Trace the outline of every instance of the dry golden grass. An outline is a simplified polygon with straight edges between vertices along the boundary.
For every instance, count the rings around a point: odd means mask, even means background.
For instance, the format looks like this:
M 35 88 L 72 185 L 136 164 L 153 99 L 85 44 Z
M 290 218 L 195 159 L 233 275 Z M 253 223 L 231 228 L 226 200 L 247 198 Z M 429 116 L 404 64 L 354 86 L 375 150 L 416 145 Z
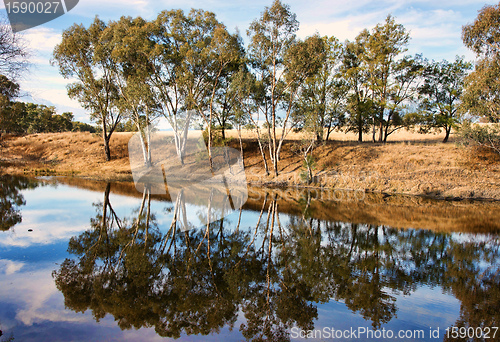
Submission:
M 421 135 L 403 131 L 390 136 L 388 144 L 372 143 L 358 143 L 355 136 L 337 133 L 346 140 L 330 141 L 316 147 L 313 154 L 317 165 L 314 171 L 317 181 L 314 186 L 375 192 L 423 195 L 445 198 L 487 198 L 500 200 L 500 157 L 485 151 L 478 150 L 471 153 L 451 143 L 441 144 L 442 135 Z M 38 134 L 19 137 L 4 138 L 0 147 L 0 163 L 3 173 L 25 173 L 34 175 L 46 173 L 64 175 L 70 174 L 97 179 L 120 180 L 132 180 L 128 157 L 128 142 L 133 133 L 115 133 L 111 141 L 112 160 L 105 163 L 103 144 L 100 137 L 89 133 L 55 133 L 53 134 Z M 304 185 L 300 177 L 303 167 L 302 157 L 294 152 L 302 137 L 300 133 L 292 133 L 284 143 L 280 164 L 280 175 L 276 177 L 265 175 L 258 146 L 251 133 L 246 133 L 243 142 L 245 153 L 244 157 L 247 179 L 252 183 L 259 185 Z M 233 139 L 230 146 L 239 148 L 237 139 Z M 228 136 L 237 137 L 236 131 L 229 131 Z
M 444 131 L 426 134 L 421 134 L 411 131 L 401 129 L 388 136 L 387 142 L 440 142 L 444 139 L 445 135 Z M 349 141 L 356 142 L 358 141 L 358 135 L 353 133 L 346 133 L 336 130 L 331 133 L 328 140 L 334 141 L 345 142 Z M 304 133 L 291 131 L 286 136 L 286 140 L 303 140 L 306 136 Z M 257 139 L 257 134 L 253 131 L 246 131 L 242 131 L 242 139 Z M 237 138 L 238 134 L 236 130 L 231 130 L 226 133 L 227 137 Z M 363 141 L 367 142 L 372 141 L 372 132 L 363 135 Z M 281 135 L 282 130 L 277 130 L 277 135 Z M 452 135 L 450 141 L 453 141 L 453 135 Z M 261 133 L 265 133 L 263 129 Z

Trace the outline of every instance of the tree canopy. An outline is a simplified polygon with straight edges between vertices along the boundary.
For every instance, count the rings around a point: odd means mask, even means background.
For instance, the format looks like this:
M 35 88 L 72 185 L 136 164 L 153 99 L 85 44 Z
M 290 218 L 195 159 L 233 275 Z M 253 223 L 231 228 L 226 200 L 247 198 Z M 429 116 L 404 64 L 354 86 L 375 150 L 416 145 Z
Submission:
M 486 117 L 491 122 L 500 122 L 500 79 L 499 75 L 500 67 L 500 4 L 496 5 L 487 5 L 480 10 L 477 17 L 473 23 L 463 26 L 462 32 L 462 36 L 464 44 L 475 53 L 479 59 L 476 64 L 475 69 L 465 80 L 463 100 L 463 104 L 462 108 L 464 112 L 468 112 L 474 115 Z

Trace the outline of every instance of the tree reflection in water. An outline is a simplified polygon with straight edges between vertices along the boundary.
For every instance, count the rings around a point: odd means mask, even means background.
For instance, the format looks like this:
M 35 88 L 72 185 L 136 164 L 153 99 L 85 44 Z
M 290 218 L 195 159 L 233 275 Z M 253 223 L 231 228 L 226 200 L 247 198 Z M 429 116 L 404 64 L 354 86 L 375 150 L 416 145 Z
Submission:
M 36 188 L 39 184 L 39 182 L 35 180 L 22 177 L 14 176 L 0 175 L 0 231 L 6 231 L 18 224 L 22 222 L 22 217 L 20 207 L 26 204 L 23 196 L 20 192 L 23 190 Z
M 497 236 L 458 235 L 421 230 L 399 230 L 388 227 L 324 221 L 315 218 L 309 209 L 310 198 L 303 198 L 303 216 L 280 216 L 276 195 L 265 195 L 257 222 L 250 228 L 241 224 L 241 211 L 237 224 L 224 219 L 207 224 L 205 228 L 185 230 L 176 220 L 180 201 L 167 210 L 175 214 L 171 226 L 165 230 L 158 226 L 156 215 L 151 212 L 151 196 L 146 191 L 134 219 L 122 219 L 117 216 L 109 200 L 110 185 L 107 186 L 102 203 L 96 205 L 96 217 L 91 220 L 91 229 L 70 240 L 69 251 L 76 258 L 66 260 L 54 274 L 57 287 L 64 294 L 66 307 L 81 313 L 90 309 L 97 321 L 109 313 L 115 318 L 122 329 L 153 327 L 160 336 L 177 338 L 182 335 L 218 333 L 222 327 L 234 328 L 241 311 L 246 320 L 238 327 L 247 340 L 289 340 L 289 329 L 294 326 L 311 330 L 318 315 L 316 303 L 325 303 L 333 299 L 344 302 L 349 309 L 359 313 L 377 329 L 394 318 L 398 310 L 395 295 L 402 294 L 409 295 L 421 285 L 440 286 L 461 301 L 461 312 L 456 325 L 468 327 L 498 326 L 500 316 L 499 241 Z

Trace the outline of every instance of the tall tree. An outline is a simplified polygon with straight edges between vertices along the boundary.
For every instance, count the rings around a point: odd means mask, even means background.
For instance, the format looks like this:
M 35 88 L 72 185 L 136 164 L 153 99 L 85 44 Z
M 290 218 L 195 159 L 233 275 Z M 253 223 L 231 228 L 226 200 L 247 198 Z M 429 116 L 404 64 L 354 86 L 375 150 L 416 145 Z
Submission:
M 7 77 L 3 75 L 0 75 L 0 96 L 4 97 L 9 101 L 18 96 L 19 92 L 19 84 L 18 84 Z
M 265 88 L 265 97 L 261 107 L 268 129 L 270 158 L 273 164 L 274 175 L 279 176 L 278 164 L 282 142 L 289 131 L 288 126 L 291 112 L 301 83 L 308 77 L 316 73 L 320 66 L 323 58 L 323 43 L 320 37 L 309 37 L 305 42 L 297 42 L 295 35 L 299 25 L 295 14 L 291 12 L 289 6 L 282 4 L 279 0 L 275 0 L 270 7 L 266 7 L 260 18 L 253 21 L 247 32 L 251 42 L 249 46 L 249 58 L 258 81 L 261 81 Z M 281 120 L 279 114 L 280 106 L 284 111 Z M 281 135 L 277 130 L 281 128 Z
M 183 163 L 188 130 L 196 115 L 206 123 L 210 132 L 216 109 L 216 102 L 218 91 L 226 84 L 223 80 L 232 69 L 237 70 L 235 65 L 243 54 L 240 39 L 235 35 L 229 34 L 227 30 L 216 18 L 214 13 L 201 10 L 193 10 L 187 15 L 182 10 L 162 11 L 155 20 L 145 25 L 144 37 L 139 40 L 144 43 L 136 43 L 132 53 L 146 59 L 137 70 L 143 70 L 144 80 L 138 84 L 149 88 L 147 92 L 151 98 L 151 102 L 157 105 L 157 109 L 169 122 L 174 132 L 174 138 L 177 154 Z M 211 155 L 211 134 L 209 134 L 209 152 Z
M 420 88 L 420 107 L 423 125 L 422 128 L 424 131 L 432 128 L 445 129 L 445 134 L 444 143 L 448 141 L 452 127 L 459 122 L 459 106 L 464 84 L 464 80 L 472 66 L 471 62 L 466 62 L 463 57 L 457 56 L 454 62 L 443 61 L 430 63 L 426 68 L 424 76 L 424 83 Z
M 476 64 L 475 69 L 465 80 L 465 87 L 462 106 L 463 110 L 475 115 L 486 117 L 492 122 L 500 122 L 500 79 L 499 75 L 500 69 L 500 4 L 495 5 L 487 5 L 480 10 L 477 17 L 473 23 L 463 26 L 462 31 L 462 38 L 465 45 L 474 52 L 479 59 Z
M 103 43 L 101 39 L 107 25 L 96 17 L 88 29 L 81 25 L 74 25 L 63 32 L 61 43 L 54 48 L 52 64 L 57 65 L 62 76 L 67 79 L 77 78 L 77 82 L 68 85 L 68 95 L 72 98 L 77 99 L 84 108 L 90 111 L 90 118 L 101 126 L 105 157 L 107 161 L 111 160 L 111 153 L 109 144 L 111 137 L 122 117 L 117 108 L 117 91 L 111 67 L 110 52 Z
M 351 131 L 358 134 L 358 141 L 363 142 L 363 133 L 367 133 L 369 130 L 374 109 L 373 102 L 370 96 L 369 88 L 367 86 L 368 74 L 364 64 L 365 46 L 364 42 L 369 34 L 367 30 L 363 30 L 356 38 L 353 42 L 346 41 L 343 57 L 342 72 L 349 88 L 349 92 L 347 102 L 347 111 L 349 115 L 347 122 L 347 131 Z
M 406 46 L 411 37 L 402 24 L 396 24 L 395 18 L 388 14 L 384 24 L 378 24 L 372 31 L 366 41 L 366 54 L 365 56 L 370 77 L 369 82 L 370 88 L 373 93 L 373 99 L 377 107 L 378 114 L 376 122 L 379 126 L 379 133 L 378 140 L 383 142 L 384 132 L 384 125 L 385 115 L 389 100 L 392 77 L 397 64 L 396 58 L 406 50 Z
M 0 75 L 0 137 L 3 131 L 12 131 L 12 124 L 15 124 L 15 120 L 12 116 L 11 100 L 16 97 L 19 93 L 19 85 L 11 80 L 7 77 L 3 75 Z
M 348 87 L 340 70 L 342 61 L 343 47 L 335 37 L 326 37 L 322 37 L 325 47 L 325 59 L 318 73 L 311 77 L 307 78 L 300 90 L 299 99 L 296 104 L 293 114 L 293 120 L 296 126 L 307 125 L 309 130 L 313 129 L 315 133 L 317 141 L 328 140 L 331 133 L 335 128 L 341 127 L 344 123 L 344 117 Z
M 28 69 L 29 65 L 29 51 L 26 42 L 17 34 L 13 32 L 7 18 L 3 14 L 0 17 L 0 74 L 7 75 L 10 79 L 15 79 Z
M 151 165 L 150 129 L 156 119 L 160 114 L 160 106 L 156 103 L 149 80 L 154 71 L 149 56 L 149 51 L 154 48 L 154 42 L 148 39 L 153 26 L 142 18 L 121 17 L 117 22 L 110 22 L 102 35 L 101 44 L 110 54 L 109 58 L 108 71 L 115 83 L 117 95 L 116 105 L 122 117 L 125 117 L 132 121 L 139 134 L 145 165 Z
M 477 17 L 473 23 L 463 26 L 462 31 L 462 37 L 464 44 L 478 55 L 487 58 L 499 57 L 500 49 L 500 4 L 496 5 L 488 5 L 483 7 L 479 12 Z
M 200 53 L 200 57 L 198 61 L 200 70 L 204 70 L 199 78 L 199 82 L 205 84 L 203 91 L 205 98 L 195 104 L 198 111 L 204 119 L 208 129 L 208 147 L 210 166 L 212 169 L 212 126 L 216 116 L 217 99 L 222 98 L 225 91 L 224 88 L 228 86 L 228 82 L 231 75 L 237 72 L 244 56 L 241 40 L 238 35 L 231 35 L 227 30 L 224 25 L 218 23 L 210 34 L 211 36 L 210 43 L 206 48 L 207 51 L 205 56 Z M 227 110 L 229 108 L 222 108 L 222 111 Z M 199 19 L 194 23 L 198 26 L 202 26 L 196 23 Z M 202 107 L 205 102 L 207 107 Z M 194 44 L 196 48 L 200 44 Z
M 424 61 L 420 55 L 413 57 L 407 56 L 397 61 L 394 66 L 392 82 L 389 92 L 389 97 L 386 106 L 386 113 L 384 121 L 384 130 L 383 141 L 386 142 L 389 135 L 402 128 L 407 128 L 415 124 L 412 115 L 405 114 L 408 110 L 407 108 L 413 104 L 418 96 L 418 91 L 424 71 Z
M 390 99 L 393 76 L 397 67 L 397 57 L 402 53 L 406 51 L 406 47 L 410 38 L 409 34 L 406 30 L 403 25 L 396 23 L 394 18 L 390 14 L 386 19 L 384 24 L 378 24 L 367 37 L 366 42 L 366 52 L 365 56 L 367 69 L 369 74 L 369 84 L 378 113 L 375 123 L 379 125 L 379 135 L 378 140 L 383 142 L 384 134 L 384 126 L 385 117 Z
M 230 90 L 230 86 L 236 75 L 245 62 L 243 44 L 241 38 L 236 34 L 230 35 L 223 26 L 219 26 L 213 38 L 212 45 L 212 52 L 216 61 L 214 68 L 218 77 L 214 77 L 214 89 L 210 101 L 211 115 L 218 124 L 221 130 L 223 139 L 225 139 L 225 130 L 230 127 L 231 123 L 236 120 L 235 93 Z
M 467 76 L 464 81 L 464 90 L 462 96 L 461 111 L 466 112 L 474 116 L 483 117 L 492 122 L 496 123 L 500 122 L 500 95 L 500 79 L 498 75 L 500 75 L 500 61 L 496 59 L 490 59 L 484 58 L 476 63 L 474 71 Z

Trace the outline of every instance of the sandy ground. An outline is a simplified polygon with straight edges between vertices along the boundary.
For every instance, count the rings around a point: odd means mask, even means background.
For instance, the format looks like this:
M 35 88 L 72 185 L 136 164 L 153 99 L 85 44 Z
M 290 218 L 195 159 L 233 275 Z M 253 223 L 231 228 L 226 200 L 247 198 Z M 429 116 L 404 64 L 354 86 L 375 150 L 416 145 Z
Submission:
M 315 187 L 354 190 L 379 193 L 419 195 L 441 198 L 500 199 L 500 157 L 486 151 L 469 150 L 456 146 L 452 139 L 448 144 L 441 143 L 444 134 L 421 135 L 405 131 L 401 131 L 390 136 L 387 144 L 367 142 L 358 144 L 356 135 L 336 132 L 331 135 L 332 140 L 317 146 L 313 153 L 316 163 L 314 172 L 316 179 Z M 33 175 L 64 175 L 109 180 L 132 180 L 128 155 L 128 143 L 133 133 L 115 133 L 111 141 L 112 161 L 106 162 L 104 158 L 103 144 L 100 137 L 89 133 L 57 133 L 53 134 L 37 134 L 20 137 L 4 137 L 0 144 L 0 172 Z M 251 134 L 245 134 L 243 143 L 245 170 L 248 182 L 258 186 L 306 186 L 300 176 L 304 169 L 302 156 L 296 151 L 303 137 L 300 133 L 292 133 L 284 144 L 280 165 L 280 176 L 266 176 L 257 143 Z M 233 148 L 240 148 L 237 139 L 233 139 L 230 144 Z M 237 133 L 231 130 L 226 136 L 236 137 Z

